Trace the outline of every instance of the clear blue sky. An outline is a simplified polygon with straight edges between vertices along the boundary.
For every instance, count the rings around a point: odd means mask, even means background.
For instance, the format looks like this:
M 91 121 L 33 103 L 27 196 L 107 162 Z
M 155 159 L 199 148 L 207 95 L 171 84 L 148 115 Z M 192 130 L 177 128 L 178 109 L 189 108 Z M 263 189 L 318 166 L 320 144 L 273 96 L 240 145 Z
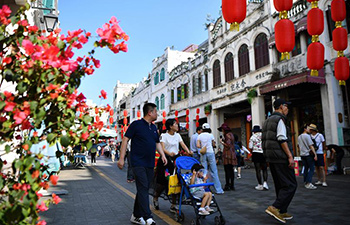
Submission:
M 75 1 L 59 0 L 58 3 L 60 26 L 62 33 L 66 34 L 68 30 L 76 30 L 81 28 L 91 32 L 94 36 L 96 33 L 96 29 L 100 27 L 105 23 L 114 15 L 119 21 L 122 28 L 130 37 L 128 44 L 128 52 L 115 55 L 107 49 L 98 49 L 96 56 L 101 62 L 101 67 L 91 76 L 87 76 L 83 81 L 79 90 L 83 92 L 88 99 L 92 99 L 95 103 L 100 104 L 98 97 L 101 89 L 104 89 L 108 94 L 108 99 L 102 103 L 112 104 L 112 95 L 117 79 L 124 83 L 137 83 L 151 71 L 152 67 L 152 60 L 164 53 L 164 49 L 168 46 L 174 46 L 176 50 L 182 50 L 187 46 L 191 44 L 199 44 L 206 40 L 208 36 L 205 26 L 207 14 L 210 14 L 212 19 L 217 19 L 221 5 L 221 0 L 178 0 L 174 1 L 162 0 L 102 0 L 98 1 L 94 0 Z M 93 46 L 86 45 L 82 53 L 87 53 Z M 91 39 L 89 43 L 94 41 Z

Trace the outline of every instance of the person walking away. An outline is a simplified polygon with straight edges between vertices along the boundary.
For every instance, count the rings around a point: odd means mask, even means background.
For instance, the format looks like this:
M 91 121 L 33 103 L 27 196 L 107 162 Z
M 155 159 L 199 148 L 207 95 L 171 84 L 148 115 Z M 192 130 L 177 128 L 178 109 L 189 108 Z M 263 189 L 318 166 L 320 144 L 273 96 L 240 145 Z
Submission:
M 202 133 L 203 130 L 202 127 L 197 127 L 196 129 L 196 133 L 191 136 L 190 143 L 190 149 L 193 154 L 193 157 L 199 161 L 200 161 L 200 152 L 199 154 L 200 149 L 198 148 L 196 144 L 197 142 L 198 135 Z
M 210 172 L 210 178 L 213 181 L 216 192 L 216 194 L 223 194 L 224 192 L 221 185 L 218 175 L 218 174 L 213 146 L 216 146 L 214 139 L 214 137 L 211 133 L 210 125 L 207 123 L 202 124 L 203 132 L 198 136 L 197 141 L 197 147 L 201 149 L 206 146 L 206 153 L 201 155 L 200 160 L 201 158 L 201 163 L 204 167 L 204 168 Z
M 130 153 L 131 157 L 131 164 L 135 177 L 137 193 L 134 203 L 133 213 L 130 220 L 133 223 L 138 224 L 155 225 L 149 205 L 149 194 L 148 194 L 151 181 L 153 180 L 155 160 L 155 153 L 156 149 L 161 155 L 161 159 L 166 166 L 167 160 L 165 156 L 161 145 L 159 139 L 156 126 L 152 123 L 157 119 L 157 106 L 153 103 L 146 103 L 143 107 L 143 112 L 144 116 L 141 120 L 136 120 L 130 124 L 123 138 L 120 153 L 120 157 L 117 164 L 120 169 L 123 169 L 125 161 L 125 155 L 128 142 L 131 138 L 131 149 Z
M 220 143 L 224 146 L 222 155 L 224 167 L 226 184 L 225 183 L 224 191 L 226 191 L 235 190 L 234 183 L 234 168 L 237 164 L 237 158 L 236 156 L 234 144 L 235 140 L 230 127 L 226 124 L 224 123 L 217 129 L 224 134 L 224 138 L 220 139 Z
M 326 175 L 324 167 L 325 166 L 324 161 L 324 151 L 326 148 L 326 144 L 324 136 L 320 133 L 319 133 L 316 125 L 311 123 L 308 127 L 308 128 L 311 134 L 311 137 L 314 143 L 314 147 L 316 151 L 317 156 L 317 160 L 315 164 L 316 168 L 316 172 L 318 179 L 318 181 L 314 184 L 317 185 L 323 185 L 321 186 L 326 187 L 328 186 L 326 182 Z
M 111 159 L 113 163 L 115 161 L 116 149 L 115 145 L 111 145 L 110 150 L 111 148 Z
M 289 127 L 287 118 L 289 101 L 288 103 L 283 99 L 276 99 L 273 104 L 274 107 L 274 111 L 268 119 L 264 123 L 262 131 L 262 146 L 264 155 L 267 162 L 269 163 L 272 176 L 274 181 L 276 196 L 275 202 L 264 211 L 272 216 L 277 220 L 283 223 L 287 223 L 285 221 L 294 217 L 287 212 L 288 208 L 293 198 L 297 188 L 297 183 L 294 170 L 294 160 L 292 151 L 291 132 Z
M 168 185 L 168 181 L 165 176 L 165 170 L 168 169 L 168 174 L 173 174 L 175 167 L 175 161 L 179 154 L 179 146 L 181 146 L 187 153 L 192 154 L 187 147 L 184 142 L 181 136 L 178 132 L 179 126 L 175 119 L 168 119 L 165 124 L 167 131 L 166 133 L 162 133 L 160 141 L 163 149 L 168 161 L 166 167 L 161 161 L 157 163 L 156 174 L 156 187 L 153 200 L 154 207 L 157 211 L 159 208 L 159 204 L 158 199 L 160 195 L 165 188 L 167 190 Z M 179 195 L 174 194 L 171 195 L 172 201 L 171 203 L 170 212 L 177 213 L 177 208 L 175 207 L 176 203 L 176 199 Z
M 243 159 L 241 155 L 242 144 L 239 140 L 238 142 L 238 135 L 234 134 L 234 139 L 235 141 L 234 146 L 235 144 L 235 149 L 237 160 L 237 167 L 236 165 L 237 169 L 234 171 L 237 172 L 237 179 L 240 179 L 241 177 L 241 167 L 242 161 Z
M 209 191 L 205 191 L 205 190 L 204 186 L 197 186 L 199 187 L 194 187 L 190 188 L 190 191 L 193 196 L 199 199 L 202 199 L 200 208 L 199 209 L 199 215 L 209 215 L 210 213 L 215 211 L 209 207 L 212 199 L 212 193 Z M 203 166 L 199 164 L 194 164 L 191 169 L 192 173 L 192 175 L 190 181 L 190 185 L 195 184 L 201 184 L 205 183 L 208 178 Z
M 91 158 L 91 165 L 96 165 L 96 156 L 98 149 L 98 145 L 96 144 L 96 140 L 92 140 L 93 144 L 90 149 L 89 152 L 90 150 Z
M 130 147 L 130 142 L 128 142 L 126 152 L 126 156 L 128 165 L 127 166 L 127 182 L 130 183 L 134 182 L 135 178 L 134 179 L 134 175 L 131 164 L 130 148 L 131 146 Z
M 257 177 L 258 185 L 254 188 L 257 190 L 268 190 L 269 188 L 267 183 L 268 175 L 267 168 L 267 164 L 265 158 L 263 154 L 262 143 L 262 135 L 261 131 L 262 131 L 259 125 L 255 125 L 252 130 L 253 135 L 250 137 L 249 144 L 249 148 L 252 149 L 252 161 L 253 161 L 256 173 L 256 179 Z
M 313 146 L 313 143 L 310 136 L 308 132 L 307 125 L 303 125 L 303 133 L 299 135 L 298 140 L 298 146 L 300 153 L 300 154 L 304 168 L 304 172 L 303 172 L 305 188 L 314 190 L 318 188 L 312 184 L 312 178 L 314 174 L 315 166 L 315 161 L 317 161 L 317 156 L 315 150 Z
M 342 174 L 343 171 L 342 170 L 341 161 L 344 156 L 344 150 L 340 147 L 339 146 L 334 144 L 331 144 L 326 146 L 326 149 L 331 151 L 331 156 L 329 157 L 333 160 L 336 155 L 336 163 L 337 169 L 335 174 L 339 175 Z

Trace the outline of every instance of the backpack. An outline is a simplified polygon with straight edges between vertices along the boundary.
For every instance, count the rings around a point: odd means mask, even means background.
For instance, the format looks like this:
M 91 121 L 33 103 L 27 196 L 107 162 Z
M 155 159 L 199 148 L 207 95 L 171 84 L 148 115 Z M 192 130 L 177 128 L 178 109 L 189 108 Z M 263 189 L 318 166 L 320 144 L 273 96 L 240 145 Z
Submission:
M 319 148 L 319 145 L 317 145 L 316 141 L 316 137 L 317 138 L 319 134 L 317 134 L 314 139 L 313 137 L 312 139 L 312 137 L 310 134 L 313 144 L 313 146 L 316 152 Z
M 234 144 L 235 152 L 237 157 L 241 155 L 241 151 L 240 146 L 236 143 Z

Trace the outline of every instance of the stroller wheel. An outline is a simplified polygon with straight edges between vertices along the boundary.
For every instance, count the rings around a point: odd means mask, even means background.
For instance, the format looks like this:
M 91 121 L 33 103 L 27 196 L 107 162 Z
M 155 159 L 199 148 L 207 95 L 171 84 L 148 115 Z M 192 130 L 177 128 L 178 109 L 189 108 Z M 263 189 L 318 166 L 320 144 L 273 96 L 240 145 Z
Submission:
M 179 212 L 179 211 L 175 213 L 175 220 L 178 222 L 180 222 L 184 221 L 185 217 L 183 212 L 182 211 L 180 216 Z
M 191 225 L 201 225 L 201 220 L 199 219 L 194 219 L 191 221 Z
M 225 220 L 223 216 L 216 216 L 215 219 L 215 225 L 225 225 Z

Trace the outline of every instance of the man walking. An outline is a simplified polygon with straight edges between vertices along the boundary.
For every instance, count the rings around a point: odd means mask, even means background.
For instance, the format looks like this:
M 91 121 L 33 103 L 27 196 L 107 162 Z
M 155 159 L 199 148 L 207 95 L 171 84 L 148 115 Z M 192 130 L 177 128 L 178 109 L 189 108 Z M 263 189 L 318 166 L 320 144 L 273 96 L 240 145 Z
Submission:
M 200 149 L 197 146 L 197 141 L 198 135 L 202 133 L 202 128 L 201 126 L 197 127 L 196 132 L 196 133 L 191 136 L 190 143 L 190 149 L 193 153 L 193 157 L 199 161 L 200 161 L 200 152 L 199 154 Z
M 291 102 L 287 102 L 283 99 L 276 99 L 273 105 L 275 110 L 269 118 L 264 122 L 262 134 L 262 145 L 265 158 L 267 162 L 269 162 L 271 173 L 274 181 L 276 194 L 276 201 L 264 211 L 282 223 L 287 223 L 285 221 L 294 217 L 286 212 L 293 198 L 297 187 L 297 183 L 294 171 L 294 161 L 292 152 L 291 133 L 287 123 L 288 105 Z
M 167 161 L 163 149 L 160 144 L 159 137 L 156 126 L 152 122 L 157 119 L 157 109 L 155 104 L 151 103 L 146 103 L 143 108 L 144 117 L 141 120 L 137 120 L 131 123 L 122 141 L 122 145 L 120 151 L 120 157 L 118 161 L 118 166 L 121 170 L 124 165 L 124 161 L 128 141 L 131 139 L 131 144 L 130 159 L 135 178 L 137 191 L 135 200 L 133 213 L 130 220 L 132 223 L 139 224 L 154 225 L 156 224 L 152 217 L 151 211 L 149 205 L 149 195 L 148 193 L 151 181 L 152 181 L 154 176 L 155 154 L 156 149 L 160 153 L 162 162 L 167 165 Z

